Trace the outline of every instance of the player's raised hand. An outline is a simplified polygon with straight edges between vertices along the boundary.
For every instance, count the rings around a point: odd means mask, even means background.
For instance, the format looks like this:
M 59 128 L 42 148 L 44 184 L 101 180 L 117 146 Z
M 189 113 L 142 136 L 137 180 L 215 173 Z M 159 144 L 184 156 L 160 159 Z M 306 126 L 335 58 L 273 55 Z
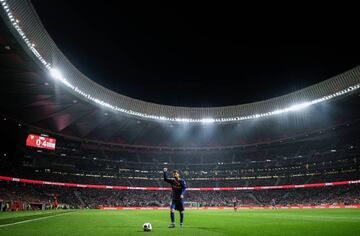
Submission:
M 164 172 L 168 172 L 166 171 L 169 169 L 165 168 L 163 170 Z

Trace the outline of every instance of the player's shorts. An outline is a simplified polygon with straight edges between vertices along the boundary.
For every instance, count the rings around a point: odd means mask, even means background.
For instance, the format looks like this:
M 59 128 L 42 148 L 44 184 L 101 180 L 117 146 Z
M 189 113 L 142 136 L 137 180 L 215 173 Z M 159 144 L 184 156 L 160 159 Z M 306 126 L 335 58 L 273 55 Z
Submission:
M 184 203 L 182 199 L 178 200 L 173 199 L 170 206 L 170 209 L 174 209 L 180 211 L 184 211 Z

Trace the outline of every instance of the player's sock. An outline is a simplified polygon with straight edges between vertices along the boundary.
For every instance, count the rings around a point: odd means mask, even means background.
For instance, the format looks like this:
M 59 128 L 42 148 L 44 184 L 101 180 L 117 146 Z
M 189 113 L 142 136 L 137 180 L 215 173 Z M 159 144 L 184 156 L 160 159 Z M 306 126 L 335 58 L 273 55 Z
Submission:
M 180 224 L 183 224 L 184 216 L 184 212 L 180 212 Z
M 172 224 L 175 224 L 175 216 L 174 212 L 171 212 L 170 215 Z

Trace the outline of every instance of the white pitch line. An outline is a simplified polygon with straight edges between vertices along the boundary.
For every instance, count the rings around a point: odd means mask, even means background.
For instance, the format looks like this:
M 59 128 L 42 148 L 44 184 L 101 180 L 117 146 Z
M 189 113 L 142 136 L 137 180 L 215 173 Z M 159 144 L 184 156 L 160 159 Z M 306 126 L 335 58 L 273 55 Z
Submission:
M 41 220 L 54 217 L 59 216 L 66 214 L 70 214 L 78 212 L 76 211 L 74 212 L 69 212 L 69 213 L 67 212 L 54 215 L 48 216 L 32 219 L 21 221 L 13 223 L 4 224 L 0 225 L 0 228 L 3 227 L 14 225 L 30 222 L 35 221 Z

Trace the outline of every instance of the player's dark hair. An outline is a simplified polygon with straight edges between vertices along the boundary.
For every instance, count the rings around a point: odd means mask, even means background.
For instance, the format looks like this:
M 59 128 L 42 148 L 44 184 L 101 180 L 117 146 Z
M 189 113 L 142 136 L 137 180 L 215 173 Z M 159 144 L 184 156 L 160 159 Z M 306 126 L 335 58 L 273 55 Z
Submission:
M 173 173 L 178 173 L 180 176 L 180 171 L 178 170 L 173 170 Z

